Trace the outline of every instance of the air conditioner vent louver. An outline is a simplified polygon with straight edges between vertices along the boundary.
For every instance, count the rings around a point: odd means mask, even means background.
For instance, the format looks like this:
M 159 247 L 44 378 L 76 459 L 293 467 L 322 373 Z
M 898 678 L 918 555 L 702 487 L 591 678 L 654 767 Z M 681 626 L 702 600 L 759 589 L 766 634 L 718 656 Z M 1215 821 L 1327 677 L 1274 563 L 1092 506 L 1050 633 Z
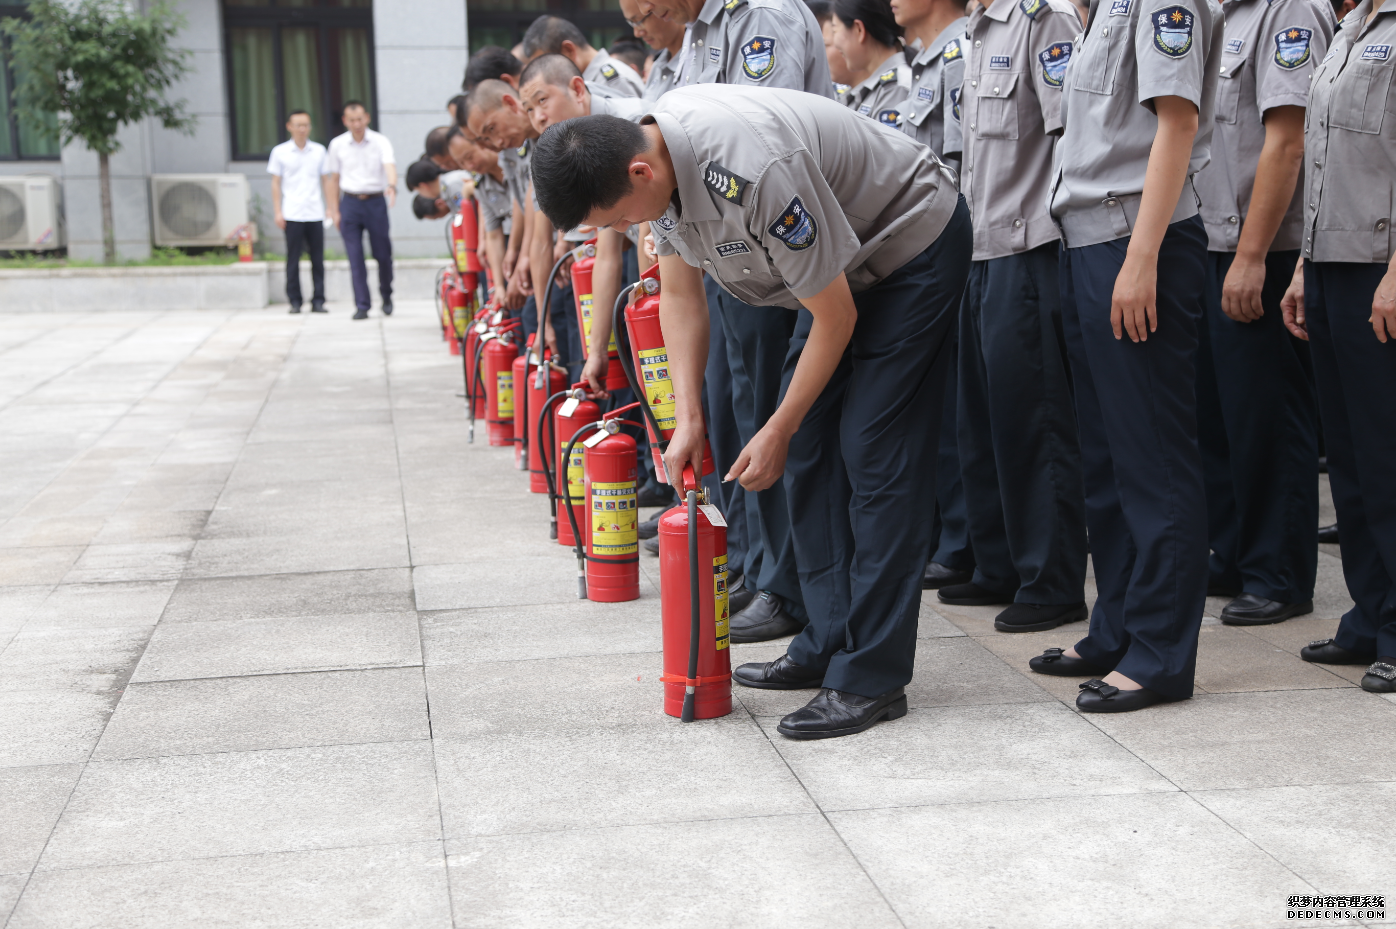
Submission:
M 0 177 L 0 250 L 49 250 L 61 247 L 65 244 L 62 225 L 61 188 L 56 179 L 47 175 L 32 175 Z
M 158 208 L 161 221 L 172 233 L 181 238 L 201 238 L 207 235 L 217 221 L 217 205 L 214 198 L 204 186 L 191 183 L 177 183 L 166 189 L 161 196 Z
M 11 239 L 21 232 L 25 224 L 25 206 L 23 200 L 11 190 L 7 188 L 0 188 L 0 240 Z

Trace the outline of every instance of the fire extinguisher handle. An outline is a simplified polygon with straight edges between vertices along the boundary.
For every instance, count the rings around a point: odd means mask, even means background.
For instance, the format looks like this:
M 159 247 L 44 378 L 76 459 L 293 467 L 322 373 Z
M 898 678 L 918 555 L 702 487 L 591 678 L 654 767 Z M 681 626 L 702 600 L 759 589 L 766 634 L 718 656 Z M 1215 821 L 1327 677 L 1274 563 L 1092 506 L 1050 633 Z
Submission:
M 698 491 L 699 483 L 695 475 L 694 469 L 691 463 L 685 465 L 682 472 L 682 476 L 683 486 L 686 493 Z

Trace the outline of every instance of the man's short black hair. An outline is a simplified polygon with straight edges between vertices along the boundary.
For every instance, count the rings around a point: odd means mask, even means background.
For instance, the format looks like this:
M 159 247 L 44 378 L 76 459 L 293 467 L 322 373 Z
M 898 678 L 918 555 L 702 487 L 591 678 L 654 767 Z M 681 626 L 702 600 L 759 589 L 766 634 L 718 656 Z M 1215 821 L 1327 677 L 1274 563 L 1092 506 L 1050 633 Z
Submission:
M 568 120 L 551 126 L 537 140 L 531 158 L 532 179 L 540 208 L 556 229 L 571 229 L 580 224 L 595 210 L 612 207 L 633 189 L 628 170 L 633 157 L 648 148 L 648 140 L 639 125 L 625 119 L 602 114 Z
M 471 56 L 468 62 L 461 89 L 467 93 L 484 80 L 498 79 L 503 75 L 518 76 L 524 64 L 507 49 L 497 46 L 484 46 Z
M 531 59 L 540 54 L 561 54 L 563 41 L 570 41 L 578 50 L 592 47 L 583 32 L 570 21 L 546 14 L 537 18 L 526 31 L 521 44 L 525 58 Z
M 454 126 L 440 126 L 432 129 L 427 135 L 424 142 L 425 153 L 427 157 L 447 155 L 451 135 L 460 131 Z
M 292 118 L 298 115 L 306 115 L 309 119 L 310 115 L 309 112 L 303 109 L 297 109 L 288 113 L 287 118 L 287 123 Z
M 351 109 L 356 108 L 363 109 L 367 113 L 369 112 L 367 106 L 361 101 L 352 99 L 345 102 L 341 109 L 341 117 Z
M 421 184 L 437 179 L 443 173 L 438 166 L 427 158 L 423 158 L 409 166 L 406 175 L 406 185 L 409 190 L 413 190 Z
M 643 75 L 646 61 L 649 55 L 649 49 L 642 41 L 632 36 L 622 36 L 613 42 L 608 50 L 611 55 L 629 65 L 639 74 Z
M 821 26 L 832 18 L 834 14 L 832 0 L 805 0 L 806 4 L 813 14 Z
M 413 200 L 412 209 L 415 216 L 418 220 L 434 217 L 437 211 L 437 200 L 432 198 L 420 195 L 416 195 Z
M 526 66 L 520 76 L 519 84 L 521 89 L 532 81 L 541 77 L 549 85 L 559 87 L 567 87 L 573 77 L 581 77 L 582 73 L 571 60 L 560 54 L 546 54 L 535 59 Z

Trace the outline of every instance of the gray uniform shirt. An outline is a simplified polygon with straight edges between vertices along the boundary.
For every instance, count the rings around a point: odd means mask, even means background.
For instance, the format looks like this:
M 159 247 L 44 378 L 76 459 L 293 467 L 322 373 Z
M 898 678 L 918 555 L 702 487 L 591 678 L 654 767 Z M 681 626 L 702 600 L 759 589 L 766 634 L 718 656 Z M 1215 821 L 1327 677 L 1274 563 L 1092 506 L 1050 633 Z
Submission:
M 644 121 L 658 125 L 673 161 L 678 194 L 665 215 L 650 225 L 660 231 L 656 243 L 659 255 L 679 254 L 685 262 L 710 274 L 723 288 L 749 305 L 800 308 L 800 299 L 816 296 L 843 271 L 854 294 L 867 290 L 928 247 L 941 234 L 958 202 L 958 193 L 932 152 L 892 128 L 873 123 L 831 100 L 789 90 L 737 87 L 693 87 L 666 94 Z
M 869 77 L 837 98 L 863 115 L 877 120 L 885 125 L 896 127 L 900 125 L 900 111 L 911 90 L 911 70 L 902 51 L 898 50 L 878 66 Z
M 644 80 L 629 65 L 613 57 L 605 49 L 597 49 L 595 56 L 583 72 L 583 80 L 590 84 L 600 84 L 620 95 L 640 98 L 644 92 Z
M 486 230 L 491 231 L 502 229 L 505 235 L 511 234 L 511 195 L 506 185 L 492 176 L 475 174 L 475 195 Z
M 511 198 L 523 209 L 527 210 L 530 173 L 529 157 L 531 153 L 531 142 L 526 142 L 516 149 L 507 149 L 500 152 L 499 160 Z
M 974 260 L 986 260 L 1022 252 L 1059 239 L 1060 233 L 1047 210 L 1046 193 L 1050 187 L 1054 136 L 1060 129 L 1061 86 L 1081 23 L 1074 7 L 1066 0 L 994 0 L 989 8 L 979 7 L 970 18 L 967 30 L 973 51 L 967 64 L 961 106 L 965 131 L 961 186 L 971 210 L 974 230 Z
M 1064 134 L 1055 149 L 1051 212 L 1061 226 L 1066 247 L 1081 247 L 1129 236 L 1137 216 L 1150 153 L 1159 121 L 1149 101 L 1162 95 L 1187 99 L 1199 108 L 1199 121 L 1187 172 L 1191 177 L 1209 162 L 1215 94 L 1219 71 L 1223 22 L 1220 7 L 1211 0 L 1091 0 L 1088 30 L 1077 38 L 1064 81 L 1062 107 Z M 1197 215 L 1197 196 L 1191 184 L 1185 184 L 1169 223 Z
M 650 104 L 641 98 L 627 95 L 619 95 L 606 86 L 588 82 L 587 87 L 591 94 L 590 115 L 610 115 L 636 122 L 648 111 Z
M 683 86 L 714 83 L 743 84 L 800 90 L 830 98 L 834 92 L 819 24 L 802 0 L 707 0 L 693 26 L 687 52 L 689 56 L 679 80 Z
M 912 62 L 912 85 L 910 95 L 901 108 L 901 130 L 948 160 L 956 168 L 962 148 L 961 113 L 961 90 L 965 68 L 967 42 L 964 37 L 967 19 L 961 17 L 945 28 L 928 46 L 917 53 Z
M 1388 263 L 1393 250 L 1391 228 L 1396 190 L 1396 94 L 1391 93 L 1396 57 L 1396 0 L 1386 0 L 1370 25 L 1363 22 L 1373 8 L 1372 0 L 1365 0 L 1342 20 L 1329 51 L 1314 75 L 1306 121 L 1304 238 L 1303 257 L 1320 262 Z
M 1210 164 L 1194 178 L 1211 251 L 1235 251 L 1249 209 L 1258 161 L 1266 138 L 1262 117 L 1266 110 L 1280 106 L 1307 106 L 1310 81 L 1318 62 L 1325 55 L 1333 34 L 1332 8 L 1323 0 L 1232 0 L 1224 5 L 1225 21 Z M 1303 224 L 1303 176 L 1271 246 L 1271 250 L 1291 250 L 1300 248 Z
M 650 73 L 646 79 L 643 97 L 647 102 L 652 102 L 672 88 L 674 76 L 674 62 L 668 49 L 660 51 L 651 66 Z

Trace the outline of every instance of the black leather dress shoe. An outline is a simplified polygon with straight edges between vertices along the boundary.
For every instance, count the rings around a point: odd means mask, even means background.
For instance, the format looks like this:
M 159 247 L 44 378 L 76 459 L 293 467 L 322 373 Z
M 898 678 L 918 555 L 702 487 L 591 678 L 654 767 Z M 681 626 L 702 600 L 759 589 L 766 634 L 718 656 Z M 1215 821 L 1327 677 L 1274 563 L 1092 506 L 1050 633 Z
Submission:
M 756 595 L 756 591 L 745 584 L 744 578 L 739 576 L 735 582 L 737 586 L 733 588 L 729 581 L 729 597 L 728 602 L 729 616 L 735 616 L 745 610 L 751 603 Z
M 355 312 L 352 318 L 355 320 L 363 320 L 368 318 L 368 310 L 359 310 Z
M 313 302 L 311 312 L 314 313 L 327 313 L 328 311 L 323 302 Z
M 1303 660 L 1313 663 L 1340 665 L 1364 665 L 1372 661 L 1375 655 L 1359 653 L 1337 646 L 1332 638 L 1314 641 L 1301 649 L 1300 656 Z
M 385 300 L 380 308 L 384 316 L 391 316 L 394 309 L 393 304 L 391 300 Z
M 824 672 L 803 667 L 785 655 L 773 661 L 747 663 L 739 666 L 733 673 L 733 680 L 744 686 L 760 689 L 787 690 L 817 688 L 822 686 Z
M 1340 544 L 1338 524 L 1335 523 L 1327 526 L 1323 526 L 1318 529 L 1318 542 L 1321 544 Z
M 646 551 L 657 556 L 659 553 L 659 541 L 657 536 L 643 540 L 642 544 Z
M 786 610 L 780 597 L 768 591 L 761 591 L 745 609 L 731 617 L 729 625 L 730 641 L 740 644 L 766 641 L 797 634 L 804 626 Z
M 1370 666 L 1359 684 L 1366 691 L 1376 693 L 1396 693 L 1396 658 L 1390 657 L 1383 657 Z
M 1045 649 L 1042 655 L 1030 659 L 1029 666 L 1033 672 L 1054 676 L 1073 677 L 1088 677 L 1107 674 L 1113 669 L 1103 668 L 1079 657 L 1067 656 L 1064 649 L 1057 647 Z
M 669 507 L 675 504 L 675 496 L 672 488 L 667 485 L 657 487 L 648 484 L 639 490 L 637 494 L 637 507 L 653 507 L 658 506 Z
M 1267 599 L 1254 594 L 1242 593 L 1234 599 L 1222 610 L 1220 617 L 1222 624 L 1248 626 L 1279 623 L 1291 617 L 1309 614 L 1313 611 L 1313 601 L 1309 600 L 1299 603 L 1289 604 Z
M 1029 632 L 1050 630 L 1064 624 L 1087 619 L 1089 614 L 1085 602 L 1065 605 L 1012 604 L 995 618 L 995 630 L 1002 632 Z
M 942 602 L 953 605 L 986 605 L 1009 604 L 1013 602 L 1013 594 L 1004 595 L 989 590 L 972 582 L 942 587 L 938 590 L 937 598 Z
M 1097 679 L 1080 684 L 1081 691 L 1076 702 L 1077 708 L 1083 712 L 1104 713 L 1128 712 L 1171 701 L 1159 694 L 1146 688 L 1134 690 L 1122 690 Z
M 876 697 L 870 698 L 828 688 L 823 689 L 804 707 L 784 717 L 776 728 L 779 733 L 792 739 L 809 740 L 839 737 L 859 733 L 881 721 L 899 719 L 907 714 L 907 699 L 901 687 Z
M 972 573 L 951 568 L 934 561 L 928 561 L 924 570 L 922 588 L 927 589 L 939 589 L 947 586 L 965 584 L 970 582 L 972 578 Z
M 302 312 L 301 308 L 301 304 L 292 304 L 289 309 L 289 314 L 299 314 Z
M 638 538 L 642 540 L 654 538 L 658 535 L 659 521 L 670 511 L 667 509 L 661 511 L 651 518 L 639 523 L 637 527 Z

